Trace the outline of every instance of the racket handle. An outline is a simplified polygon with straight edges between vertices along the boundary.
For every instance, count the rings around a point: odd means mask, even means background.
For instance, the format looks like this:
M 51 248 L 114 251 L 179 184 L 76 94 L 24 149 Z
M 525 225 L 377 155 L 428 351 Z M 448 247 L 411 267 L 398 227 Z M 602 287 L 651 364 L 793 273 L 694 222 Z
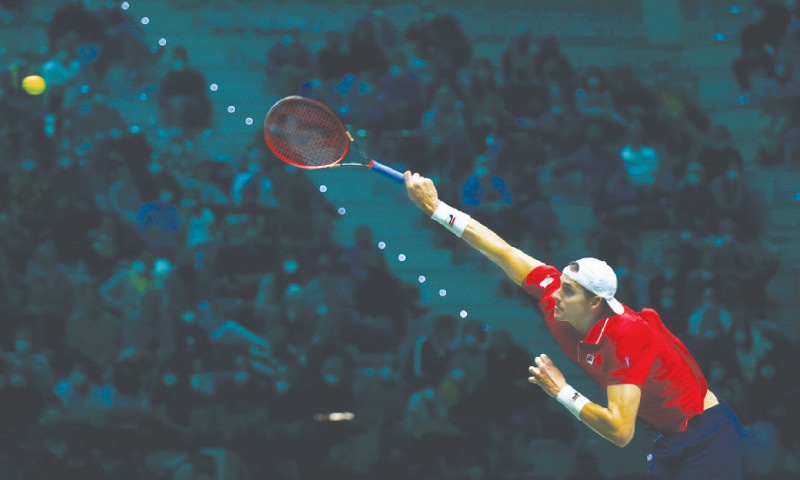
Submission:
M 404 174 L 392 168 L 382 164 L 374 160 L 370 160 L 369 164 L 369 168 L 382 174 L 399 182 L 404 182 Z

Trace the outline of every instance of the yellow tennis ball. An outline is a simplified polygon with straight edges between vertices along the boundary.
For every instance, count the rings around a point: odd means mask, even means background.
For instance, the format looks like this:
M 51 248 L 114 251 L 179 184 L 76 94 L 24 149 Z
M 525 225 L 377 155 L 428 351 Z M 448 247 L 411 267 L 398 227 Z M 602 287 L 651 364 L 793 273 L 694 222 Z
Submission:
M 44 92 L 46 88 L 46 82 L 41 76 L 37 75 L 30 75 L 25 77 L 22 81 L 22 87 L 25 92 L 31 95 L 38 95 Z

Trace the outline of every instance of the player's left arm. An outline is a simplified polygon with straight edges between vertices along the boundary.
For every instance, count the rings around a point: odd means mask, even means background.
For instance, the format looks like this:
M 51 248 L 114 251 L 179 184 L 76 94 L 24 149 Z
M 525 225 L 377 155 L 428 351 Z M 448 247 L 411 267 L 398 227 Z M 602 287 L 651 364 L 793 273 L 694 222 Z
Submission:
M 612 385 L 607 388 L 608 406 L 605 407 L 586 398 L 567 383 L 562 373 L 547 355 L 543 354 L 535 357 L 535 365 L 529 368 L 529 382 L 539 385 L 547 394 L 555 398 L 591 429 L 604 438 L 620 447 L 627 446 L 633 438 L 635 430 L 636 419 L 641 399 L 641 390 L 637 385 L 631 384 Z
M 625 447 L 632 441 L 635 431 L 636 418 L 641 398 L 641 391 L 639 386 L 630 384 L 607 386 L 608 408 L 596 403 L 588 403 L 580 412 L 579 419 L 601 436 L 620 447 Z

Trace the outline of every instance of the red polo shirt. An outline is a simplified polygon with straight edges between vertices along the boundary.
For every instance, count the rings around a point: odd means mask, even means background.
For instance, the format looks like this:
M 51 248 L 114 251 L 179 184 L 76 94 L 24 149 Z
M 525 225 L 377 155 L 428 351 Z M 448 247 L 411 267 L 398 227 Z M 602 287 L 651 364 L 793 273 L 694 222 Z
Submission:
M 636 313 L 626 306 L 623 313 L 597 322 L 584 339 L 570 324 L 554 320 L 555 300 L 551 297 L 561 284 L 561 272 L 551 266 L 540 266 L 530 272 L 522 286 L 525 291 L 539 300 L 539 306 L 549 331 L 565 355 L 576 363 L 604 391 L 609 385 L 632 384 L 641 387 L 642 395 L 638 416 L 654 428 L 664 433 L 683 432 L 689 419 L 703 411 L 707 385 L 700 368 L 684 344 L 664 326 L 656 312 L 648 308 Z

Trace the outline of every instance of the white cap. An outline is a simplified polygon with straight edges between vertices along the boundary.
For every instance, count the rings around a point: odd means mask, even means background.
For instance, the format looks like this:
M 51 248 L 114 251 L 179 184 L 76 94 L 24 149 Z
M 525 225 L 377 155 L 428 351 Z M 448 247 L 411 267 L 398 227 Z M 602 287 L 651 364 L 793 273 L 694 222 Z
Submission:
M 588 290 L 604 299 L 613 312 L 621 315 L 624 311 L 624 306 L 617 300 L 614 297 L 617 287 L 617 278 L 613 269 L 604 261 L 591 257 L 587 257 L 578 260 L 572 263 L 563 269 L 562 274 L 568 278 L 574 281 Z M 577 271 L 573 270 L 571 265 L 577 265 Z

